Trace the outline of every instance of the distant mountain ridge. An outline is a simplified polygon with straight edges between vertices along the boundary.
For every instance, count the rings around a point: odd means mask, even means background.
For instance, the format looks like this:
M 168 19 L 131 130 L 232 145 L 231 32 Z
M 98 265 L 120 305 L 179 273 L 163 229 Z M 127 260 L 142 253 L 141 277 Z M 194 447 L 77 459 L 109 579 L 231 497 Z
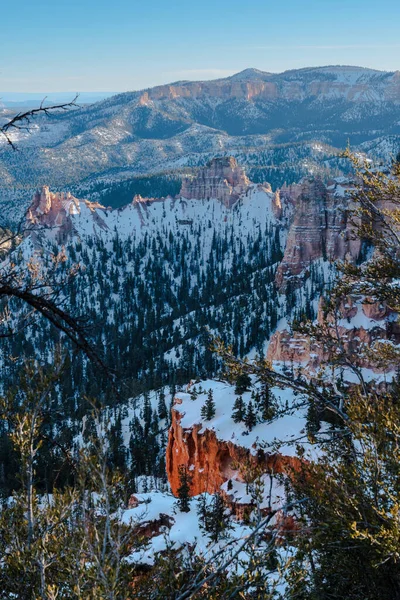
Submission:
M 379 71 L 360 67 L 342 66 L 329 66 L 286 71 L 278 74 L 266 72 L 251 68 L 242 71 L 230 77 L 208 81 L 188 81 L 158 86 L 139 92 L 141 98 L 148 98 L 156 100 L 163 98 L 176 99 L 180 97 L 192 97 L 197 98 L 207 94 L 213 97 L 232 98 L 240 99 L 247 96 L 248 100 L 257 98 L 268 100 L 286 99 L 291 100 L 312 98 L 316 96 L 329 97 L 336 95 L 354 101 L 361 101 L 370 100 L 374 96 L 381 99 L 400 103 L 400 71 L 392 72 Z
M 254 169 L 264 169 L 259 174 L 251 173 L 251 177 L 257 181 L 269 180 L 275 187 L 298 180 L 304 175 L 319 173 L 326 177 L 343 174 L 343 162 L 337 156 L 350 140 L 351 145 L 362 150 L 364 145 L 372 156 L 388 160 L 400 147 L 400 71 L 386 72 L 351 66 L 331 66 L 301 69 L 277 74 L 248 69 L 229 77 L 210 81 L 190 81 L 158 86 L 145 90 L 123 93 L 71 112 L 59 115 L 51 120 L 43 118 L 36 121 L 30 133 L 22 133 L 17 140 L 20 152 L 12 154 L 4 143 L 0 148 L 0 175 L 3 181 L 0 198 L 9 202 L 11 189 L 27 190 L 19 194 L 26 207 L 34 187 L 45 185 L 61 190 L 66 189 L 101 201 L 103 190 L 114 184 L 136 176 L 200 166 L 215 156 L 233 155 L 243 164 Z

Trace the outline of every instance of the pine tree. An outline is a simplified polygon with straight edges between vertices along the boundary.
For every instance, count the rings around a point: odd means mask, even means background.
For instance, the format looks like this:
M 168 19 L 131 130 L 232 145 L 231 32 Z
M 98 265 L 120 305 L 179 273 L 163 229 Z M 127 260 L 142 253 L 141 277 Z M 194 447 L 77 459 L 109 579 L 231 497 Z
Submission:
M 143 411 L 144 431 L 144 435 L 146 438 L 148 434 L 151 426 L 152 418 L 152 409 L 149 395 L 150 394 L 146 393 L 144 399 Z
M 251 400 L 250 399 L 247 409 L 245 417 L 244 422 L 248 430 L 251 431 L 253 428 L 257 423 L 257 419 L 253 404 Z
M 113 466 L 117 468 L 123 473 L 126 467 L 126 450 L 124 446 L 124 441 L 122 432 L 122 428 L 121 413 L 116 416 L 114 424 L 109 425 L 108 439 L 109 447 L 110 461 Z
M 251 380 L 249 375 L 246 373 L 242 373 L 237 376 L 236 380 L 235 393 L 239 395 L 243 394 L 244 392 L 248 391 L 249 388 L 251 384 Z
M 207 529 L 210 534 L 211 540 L 215 543 L 218 541 L 223 531 L 229 526 L 230 522 L 230 516 L 226 508 L 225 503 L 220 493 L 215 493 L 213 499 L 211 509 L 208 516 Z
M 273 404 L 274 402 L 274 397 L 271 391 L 271 387 L 269 381 L 262 381 L 259 396 L 259 407 L 261 411 L 261 417 L 263 421 L 271 420 L 275 412 Z
M 200 494 L 197 500 L 197 514 L 199 518 L 199 523 L 202 528 L 206 530 L 207 530 L 208 518 L 208 512 L 207 499 L 206 494 L 202 493 L 204 494 Z
M 158 406 L 157 408 L 158 414 L 158 418 L 161 420 L 166 419 L 168 415 L 165 399 L 165 394 L 163 390 L 161 390 L 159 394 Z
M 242 396 L 238 396 L 236 399 L 233 407 L 233 411 L 231 417 L 235 423 L 243 422 L 245 418 L 246 412 L 246 407 L 244 402 Z
M 209 421 L 215 416 L 216 412 L 215 402 L 214 402 L 212 389 L 210 389 L 208 393 L 208 395 L 206 401 L 201 410 L 201 415 L 205 420 Z
M 191 477 L 186 466 L 181 464 L 178 469 L 179 479 L 180 486 L 177 491 L 178 495 L 178 504 L 181 512 L 189 512 L 190 508 L 190 491 Z

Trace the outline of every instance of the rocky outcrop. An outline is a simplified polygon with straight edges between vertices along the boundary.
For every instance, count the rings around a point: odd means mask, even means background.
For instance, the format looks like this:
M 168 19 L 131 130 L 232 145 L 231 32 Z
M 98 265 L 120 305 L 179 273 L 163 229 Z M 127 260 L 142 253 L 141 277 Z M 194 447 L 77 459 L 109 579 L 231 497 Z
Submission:
M 302 274 L 314 260 L 321 258 L 330 260 L 347 259 L 354 260 L 359 256 L 361 243 L 353 238 L 351 227 L 348 221 L 348 213 L 350 206 L 350 200 L 340 184 L 334 182 L 327 186 L 318 178 L 303 180 L 300 184 L 283 187 L 280 191 L 280 200 L 285 202 L 291 207 L 292 217 L 283 258 L 277 270 L 276 281 L 278 287 L 284 288 L 289 278 Z
M 76 198 L 72 196 L 69 192 L 55 193 L 51 193 L 48 186 L 43 186 L 41 190 L 36 192 L 33 197 L 31 205 L 28 210 L 27 218 L 33 223 L 47 224 L 52 225 L 61 225 L 67 215 L 79 212 L 80 201 Z
M 395 368 L 397 365 L 380 365 L 372 364 L 368 351 L 375 342 L 382 341 L 389 341 L 400 345 L 400 334 L 395 313 L 384 304 L 373 302 L 369 299 L 353 298 L 347 298 L 346 302 L 340 307 L 340 317 L 337 324 L 331 331 L 335 339 L 337 335 L 342 349 L 354 359 L 354 364 L 361 368 L 371 369 L 374 373 L 382 373 Z M 330 358 L 328 349 L 321 344 L 314 343 L 305 335 L 284 330 L 275 332 L 272 337 L 267 352 L 267 358 L 272 362 L 284 362 L 295 366 L 301 364 L 309 374 L 315 371 L 319 366 Z M 320 300 L 317 321 L 320 325 L 333 323 L 332 316 L 324 314 L 323 300 Z M 338 348 L 339 344 L 335 344 L 334 351 Z
M 254 455 L 249 450 L 231 442 L 218 439 L 214 431 L 210 429 L 203 429 L 202 424 L 195 425 L 189 429 L 183 429 L 181 425 L 181 416 L 179 412 L 179 404 L 176 404 L 172 411 L 172 421 L 169 434 L 166 456 L 166 465 L 168 478 L 172 493 L 177 496 L 179 485 L 179 465 L 185 465 L 191 474 L 190 495 L 195 496 L 204 492 L 213 493 L 220 491 L 221 485 L 230 480 L 244 481 L 243 471 L 247 465 L 259 466 L 267 473 L 284 473 L 300 467 L 298 458 L 285 456 L 278 453 L 274 454 L 266 454 L 260 450 Z
M 244 195 L 250 187 L 250 182 L 245 173 L 242 167 L 238 166 L 236 160 L 232 157 L 214 158 L 203 168 L 199 172 L 194 178 L 188 178 L 183 181 L 180 196 L 187 199 L 208 200 L 212 198 L 219 199 L 228 209 L 236 203 L 240 196 Z
M 104 209 L 104 207 L 96 202 L 90 202 L 86 200 L 79 200 L 73 196 L 68 192 L 62 192 L 52 193 L 47 186 L 43 186 L 41 190 L 36 192 L 33 197 L 32 202 L 26 214 L 26 234 L 31 235 L 43 228 L 53 228 L 55 232 L 55 238 L 60 243 L 64 243 L 69 236 L 73 234 L 73 223 L 70 216 L 80 214 L 82 205 L 86 206 L 92 214 L 95 224 L 102 228 L 108 228 L 95 210 L 99 208 Z
M 273 213 L 276 219 L 281 219 L 283 215 L 283 209 L 279 190 L 277 190 L 274 195 L 272 201 L 272 207 Z
M 293 363 L 306 365 L 310 368 L 315 368 L 320 361 L 319 348 L 312 348 L 310 341 L 306 336 L 291 332 L 287 330 L 282 330 L 274 333 L 270 341 L 267 352 L 267 359 L 272 362 L 283 362 L 289 365 Z

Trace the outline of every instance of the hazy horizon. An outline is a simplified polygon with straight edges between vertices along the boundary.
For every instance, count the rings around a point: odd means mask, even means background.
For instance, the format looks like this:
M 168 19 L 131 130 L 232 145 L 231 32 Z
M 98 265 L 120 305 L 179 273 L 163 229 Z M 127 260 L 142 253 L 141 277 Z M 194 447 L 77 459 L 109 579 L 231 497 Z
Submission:
M 89 101 L 92 97 L 106 98 L 120 93 L 138 91 L 146 88 L 137 88 L 135 89 L 113 90 L 94 90 L 90 91 L 86 90 L 46 91 L 47 90 L 33 92 L 25 91 L 7 91 L 1 92 L 0 99 L 0 103 L 15 103 L 33 100 L 39 100 L 45 97 L 49 99 L 57 97 L 63 101 L 68 100 L 67 96 L 74 94 L 79 93 L 81 101 Z M 235 70 L 228 74 L 222 76 L 206 77 L 201 78 L 197 77 L 188 78 L 186 81 L 212 80 L 231 76 L 247 69 L 256 69 L 260 71 L 274 73 L 278 74 L 287 71 L 328 67 L 350 67 L 388 72 L 386 69 L 376 69 L 363 65 L 337 65 L 307 65 L 293 69 L 285 69 L 285 71 L 275 71 L 260 69 L 253 67 L 246 67 L 245 69 Z M 157 82 L 155 86 L 168 84 L 172 84 L 183 80 Z
M 287 0 L 284 7 L 271 0 L 253 0 L 245 7 L 237 0 L 205 0 L 201 3 L 189 3 L 177 0 L 172 4 L 164 0 L 153 0 L 152 4 L 128 0 L 116 0 L 111 7 L 107 0 L 71 0 L 67 6 L 47 0 L 32 3 L 28 0 L 21 0 L 18 6 L 18 25 L 3 28 L 0 40 L 0 90 L 27 93 L 60 93 L 83 90 L 87 93 L 101 91 L 119 92 L 146 88 L 179 80 L 216 79 L 252 67 L 265 71 L 280 72 L 307 66 L 344 65 L 358 65 L 392 72 L 400 68 L 400 47 L 397 22 L 400 15 L 400 4 L 394 0 L 381 0 L 378 12 L 374 0 L 307 0 L 301 4 L 296 0 Z M 9 2 L 2 10 L 4 23 L 15 23 L 15 10 Z

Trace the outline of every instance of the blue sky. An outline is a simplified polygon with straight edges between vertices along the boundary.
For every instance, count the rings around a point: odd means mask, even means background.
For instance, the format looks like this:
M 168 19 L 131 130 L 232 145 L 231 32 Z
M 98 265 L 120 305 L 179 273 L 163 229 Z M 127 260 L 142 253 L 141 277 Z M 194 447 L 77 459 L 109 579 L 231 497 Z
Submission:
M 248 67 L 277 72 L 288 69 L 331 64 L 351 64 L 386 70 L 400 70 L 400 1 L 394 0 L 250 0 L 246 2 L 234 0 L 107 0 L 19 0 L 18 4 L 3 1 L 1 13 L 2 29 L 0 40 L 0 92 L 111 91 L 133 90 L 182 79 L 208 79 L 226 76 Z

